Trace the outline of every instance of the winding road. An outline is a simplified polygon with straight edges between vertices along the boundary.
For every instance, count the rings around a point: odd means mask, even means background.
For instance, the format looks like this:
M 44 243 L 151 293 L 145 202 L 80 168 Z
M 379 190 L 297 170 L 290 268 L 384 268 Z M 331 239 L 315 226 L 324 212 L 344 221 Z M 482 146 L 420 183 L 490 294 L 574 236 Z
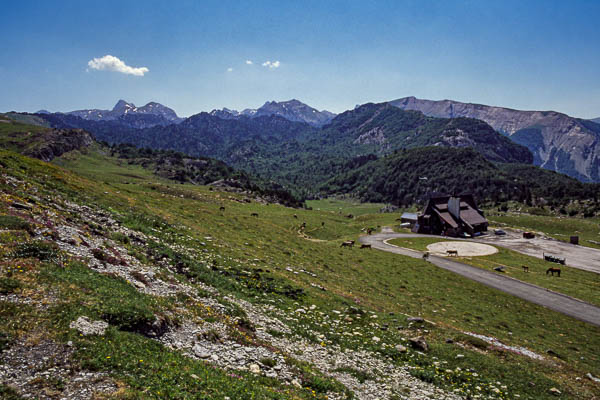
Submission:
M 443 257 L 430 255 L 428 261 L 441 268 L 448 270 L 485 285 L 564 314 L 593 325 L 600 326 L 600 308 L 588 303 L 563 294 L 496 273 L 478 268 Z M 422 258 L 423 253 L 418 251 L 403 248 L 386 243 L 389 239 L 423 236 L 422 235 L 395 233 L 389 229 L 384 228 L 381 233 L 368 236 L 360 236 L 359 241 L 364 244 L 370 244 L 372 248 L 415 258 Z

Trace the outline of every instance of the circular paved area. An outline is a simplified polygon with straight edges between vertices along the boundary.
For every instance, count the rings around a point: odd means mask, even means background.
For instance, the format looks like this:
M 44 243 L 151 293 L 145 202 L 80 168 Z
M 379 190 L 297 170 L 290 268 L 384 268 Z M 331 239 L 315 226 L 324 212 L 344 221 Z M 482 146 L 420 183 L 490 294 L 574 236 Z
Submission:
M 447 250 L 456 250 L 459 257 L 463 257 L 482 256 L 494 254 L 498 252 L 498 249 L 490 245 L 463 241 L 446 241 L 444 242 L 439 242 L 428 245 L 427 248 L 431 254 L 441 256 L 448 256 Z

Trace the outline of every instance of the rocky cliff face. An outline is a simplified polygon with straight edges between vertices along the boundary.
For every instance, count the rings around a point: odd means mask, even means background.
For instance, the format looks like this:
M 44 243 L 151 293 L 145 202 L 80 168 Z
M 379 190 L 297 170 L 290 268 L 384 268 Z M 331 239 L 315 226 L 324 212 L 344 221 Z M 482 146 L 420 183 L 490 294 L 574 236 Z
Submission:
M 527 147 L 534 154 L 534 163 L 544 168 L 564 173 L 584 181 L 600 181 L 600 125 L 589 121 L 581 120 L 555 111 L 523 111 L 477 104 L 463 103 L 449 100 L 435 101 L 418 99 L 414 97 L 407 97 L 389 102 L 394 106 L 407 110 L 418 110 L 429 116 L 450 118 L 465 117 L 475 118 L 485 121 L 498 131 L 508 136 L 514 141 Z
M 54 129 L 43 133 L 43 138 L 37 138 L 42 139 L 30 144 L 27 149 L 23 152 L 25 155 L 40 159 L 47 162 L 70 151 L 77 150 L 90 146 L 94 141 L 90 134 L 80 129 L 63 130 L 59 129 Z

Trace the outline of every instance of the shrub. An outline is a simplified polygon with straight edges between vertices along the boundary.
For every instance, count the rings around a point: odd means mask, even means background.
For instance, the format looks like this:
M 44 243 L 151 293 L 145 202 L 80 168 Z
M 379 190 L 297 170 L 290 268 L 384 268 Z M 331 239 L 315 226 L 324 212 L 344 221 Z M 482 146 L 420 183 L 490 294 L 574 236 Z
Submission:
M 275 360 L 271 358 L 263 358 L 259 360 L 261 364 L 262 364 L 270 368 L 272 368 L 277 364 L 276 360 Z
M 38 241 L 20 243 L 12 254 L 13 258 L 36 258 L 42 261 L 53 261 L 58 258 L 59 248 L 54 242 Z
M 0 215 L 0 229 L 19 230 L 25 230 L 29 232 L 33 231 L 30 223 L 21 218 L 16 216 L 6 215 Z
M 0 277 L 0 294 L 5 295 L 12 293 L 21 286 L 20 282 L 17 280 L 12 278 L 6 277 Z

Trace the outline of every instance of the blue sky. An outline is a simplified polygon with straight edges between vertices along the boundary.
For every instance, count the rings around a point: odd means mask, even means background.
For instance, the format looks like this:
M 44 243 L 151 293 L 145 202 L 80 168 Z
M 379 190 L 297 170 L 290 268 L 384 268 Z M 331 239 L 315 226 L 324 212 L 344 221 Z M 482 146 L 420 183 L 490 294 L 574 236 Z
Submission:
M 109 1 L 1 1 L 0 34 L 4 41 L 0 53 L 0 110 L 34 111 L 43 108 L 56 112 L 85 108 L 110 108 L 121 98 L 142 105 L 153 100 L 169 106 L 184 116 L 217 108 L 256 108 L 268 100 L 285 100 L 296 98 L 315 107 L 340 112 L 366 102 L 379 102 L 412 95 L 429 99 L 450 99 L 523 109 L 557 110 L 583 118 L 600 117 L 600 1 L 399 1 L 265 1 L 243 2 L 213 1 L 149 1 L 141 2 Z M 132 68 L 147 68 L 142 77 L 140 70 L 121 68 L 124 72 L 94 69 L 87 62 L 110 54 Z M 98 60 L 97 69 L 107 65 Z

